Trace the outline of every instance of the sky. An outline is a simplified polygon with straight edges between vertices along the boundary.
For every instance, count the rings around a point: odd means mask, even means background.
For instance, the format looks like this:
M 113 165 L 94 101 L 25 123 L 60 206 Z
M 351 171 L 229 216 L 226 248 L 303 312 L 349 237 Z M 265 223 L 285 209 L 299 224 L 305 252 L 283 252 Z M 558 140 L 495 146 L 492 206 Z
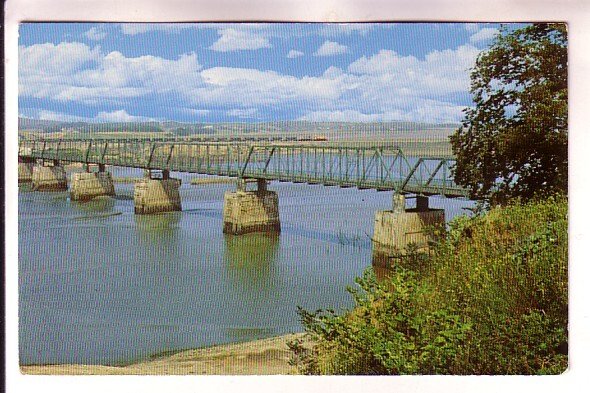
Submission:
M 246 122 L 293 120 L 334 121 L 382 121 L 459 122 L 463 117 L 463 109 L 472 104 L 469 88 L 469 74 L 478 54 L 490 45 L 499 28 L 498 24 L 454 23 L 378 23 L 374 24 L 268 23 L 123 24 L 118 23 L 22 23 L 19 28 L 19 116 L 47 120 L 101 122 L 114 121 Z

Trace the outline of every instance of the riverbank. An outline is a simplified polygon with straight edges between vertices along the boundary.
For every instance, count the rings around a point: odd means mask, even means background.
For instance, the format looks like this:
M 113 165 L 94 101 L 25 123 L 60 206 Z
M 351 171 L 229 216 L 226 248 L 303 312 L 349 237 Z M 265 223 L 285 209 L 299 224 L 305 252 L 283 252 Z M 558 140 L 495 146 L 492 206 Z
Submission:
M 302 333 L 298 333 L 241 343 L 236 343 L 183 351 L 170 355 L 166 355 L 123 366 L 83 365 L 72 364 L 54 365 L 33 365 L 20 367 L 22 373 L 32 375 L 293 375 L 297 373 L 296 367 L 287 364 L 291 355 L 286 342 L 302 337 Z

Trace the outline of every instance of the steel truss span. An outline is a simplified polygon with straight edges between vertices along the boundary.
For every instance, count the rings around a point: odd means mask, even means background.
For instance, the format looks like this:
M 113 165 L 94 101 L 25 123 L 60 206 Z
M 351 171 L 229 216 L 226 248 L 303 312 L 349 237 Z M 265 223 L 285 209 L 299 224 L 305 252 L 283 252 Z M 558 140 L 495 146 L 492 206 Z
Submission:
M 293 143 L 244 143 L 133 139 L 76 139 L 30 140 L 22 139 L 19 143 L 19 159 L 23 161 L 50 160 L 150 169 L 234 177 L 246 179 L 250 178 L 330 186 L 351 187 L 427 195 L 441 195 L 449 197 L 467 197 L 469 191 L 455 184 L 451 176 L 451 169 L 455 162 L 454 157 L 407 157 L 400 148 L 395 146 L 354 147 L 333 145 Z

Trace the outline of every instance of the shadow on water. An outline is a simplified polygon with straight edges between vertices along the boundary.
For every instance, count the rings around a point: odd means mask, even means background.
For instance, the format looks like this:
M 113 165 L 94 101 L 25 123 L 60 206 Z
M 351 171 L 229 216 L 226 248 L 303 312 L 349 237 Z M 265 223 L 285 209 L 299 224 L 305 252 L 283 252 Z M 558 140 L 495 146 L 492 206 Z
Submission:
M 371 249 L 372 245 L 369 234 L 364 233 L 353 235 L 349 235 L 339 231 L 335 233 L 331 232 L 324 232 L 287 224 L 282 224 L 281 228 L 283 232 L 310 239 L 345 246 L 351 246 L 360 249 Z
M 166 242 L 176 238 L 180 225 L 181 217 L 182 212 L 169 212 L 165 213 L 161 213 L 142 215 L 135 214 L 134 216 L 135 226 L 142 239 L 146 240 L 155 244 L 159 244 L 166 245 Z
M 222 218 L 222 212 L 220 209 L 214 208 L 195 208 L 191 209 L 183 209 L 183 213 L 187 214 L 188 215 L 197 215 L 209 217 L 214 218 Z
M 273 286 L 275 278 L 275 271 L 280 239 L 279 234 L 272 233 L 268 234 L 264 233 L 250 233 L 252 234 L 237 235 L 224 234 L 224 259 L 229 277 L 235 284 L 239 285 L 240 290 L 250 291 L 265 291 Z
M 72 201 L 71 204 L 72 208 L 79 212 L 85 214 L 81 217 L 76 218 L 92 218 L 95 216 L 101 216 L 105 213 L 112 213 L 115 205 L 115 200 L 110 197 L 97 197 L 87 201 Z

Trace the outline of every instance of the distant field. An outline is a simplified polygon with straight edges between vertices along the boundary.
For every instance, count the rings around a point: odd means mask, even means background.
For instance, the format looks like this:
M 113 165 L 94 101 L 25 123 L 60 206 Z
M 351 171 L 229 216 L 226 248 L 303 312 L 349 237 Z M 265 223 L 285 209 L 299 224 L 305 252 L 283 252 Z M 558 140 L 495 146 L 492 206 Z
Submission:
M 97 139 L 123 139 L 127 138 L 132 139 L 141 139 L 174 137 L 174 134 L 170 132 L 127 132 L 123 131 L 115 132 L 98 132 L 90 134 L 88 133 L 83 133 L 72 131 L 47 133 L 38 131 L 19 131 L 19 135 L 25 138 L 61 139 L 63 138 L 72 139 L 84 139 L 88 138 Z
M 170 121 L 139 123 L 95 123 L 46 121 L 23 118 L 19 118 L 19 135 L 27 137 L 46 138 L 132 138 L 136 139 L 151 138 L 232 138 L 258 139 L 271 137 L 288 140 L 296 139 L 300 140 L 327 139 L 327 141 L 345 141 L 349 142 L 368 141 L 375 143 L 396 140 L 445 141 L 448 137 L 459 125 L 393 121 L 368 123 L 348 122 L 281 121 L 256 123 L 183 123 Z
M 325 141 L 248 141 L 240 142 L 249 145 L 267 145 L 331 147 L 356 148 L 381 146 L 390 148 L 399 147 L 407 156 L 438 157 L 447 157 L 452 155 L 451 145 L 448 140 L 448 132 L 437 132 L 431 131 L 428 136 L 412 134 L 406 132 L 386 137 L 374 137 L 338 138 L 331 136 L 327 136 Z M 93 135 L 93 139 L 107 139 L 111 138 L 122 139 L 140 139 L 159 138 L 171 135 L 163 135 L 159 133 L 127 132 L 108 133 L 104 132 Z M 26 138 L 33 138 L 42 136 L 46 139 L 74 138 L 79 140 L 80 136 L 59 133 L 43 134 L 22 132 L 21 135 Z M 225 151 L 223 145 L 228 143 L 232 145 L 239 142 L 219 142 L 217 150 L 211 152 L 212 155 L 224 155 Z M 86 147 L 85 143 L 79 146 L 80 151 L 84 151 Z M 274 135 L 264 134 L 265 137 L 279 137 L 282 135 Z M 197 150 L 190 155 L 199 155 Z

